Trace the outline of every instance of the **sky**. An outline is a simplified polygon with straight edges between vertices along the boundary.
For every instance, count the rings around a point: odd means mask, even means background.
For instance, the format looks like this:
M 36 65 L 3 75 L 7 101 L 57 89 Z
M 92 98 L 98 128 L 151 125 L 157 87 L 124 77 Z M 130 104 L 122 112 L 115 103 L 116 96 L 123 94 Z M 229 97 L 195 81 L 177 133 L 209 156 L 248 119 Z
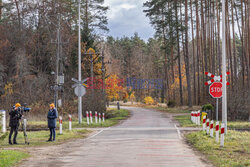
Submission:
M 105 5 L 110 7 L 108 14 L 108 26 L 110 30 L 108 34 L 110 36 L 117 37 L 130 36 L 128 37 L 133 36 L 136 31 L 142 39 L 146 41 L 148 38 L 153 37 L 154 33 L 154 31 L 152 27 L 149 22 L 149 20 L 145 15 L 145 13 L 143 13 L 143 3 L 147 1 L 148 0 L 105 0 Z

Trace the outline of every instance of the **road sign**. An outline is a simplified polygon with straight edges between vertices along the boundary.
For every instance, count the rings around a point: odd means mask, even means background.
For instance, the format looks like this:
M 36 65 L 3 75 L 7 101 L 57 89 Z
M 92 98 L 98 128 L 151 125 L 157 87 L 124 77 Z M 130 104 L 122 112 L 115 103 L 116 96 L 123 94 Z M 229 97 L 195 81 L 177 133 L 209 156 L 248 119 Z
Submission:
M 222 96 L 222 83 L 218 82 L 214 82 L 209 88 L 209 91 L 210 95 L 214 98 L 221 98 Z
M 76 87 L 75 87 L 74 91 L 76 96 L 81 97 L 85 95 L 86 94 L 86 90 L 84 86 L 80 85 Z

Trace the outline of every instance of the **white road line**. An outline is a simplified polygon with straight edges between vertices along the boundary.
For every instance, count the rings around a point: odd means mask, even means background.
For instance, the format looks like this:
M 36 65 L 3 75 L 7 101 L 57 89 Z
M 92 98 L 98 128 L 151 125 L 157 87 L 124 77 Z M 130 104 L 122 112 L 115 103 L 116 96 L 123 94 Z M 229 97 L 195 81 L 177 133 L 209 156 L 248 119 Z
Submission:
M 98 135 L 104 131 L 110 129 L 112 127 L 107 128 L 103 129 L 91 136 L 86 139 L 90 139 Z
M 176 125 L 175 123 L 175 127 L 177 131 L 179 138 L 180 139 L 182 139 L 179 128 L 176 126 Z

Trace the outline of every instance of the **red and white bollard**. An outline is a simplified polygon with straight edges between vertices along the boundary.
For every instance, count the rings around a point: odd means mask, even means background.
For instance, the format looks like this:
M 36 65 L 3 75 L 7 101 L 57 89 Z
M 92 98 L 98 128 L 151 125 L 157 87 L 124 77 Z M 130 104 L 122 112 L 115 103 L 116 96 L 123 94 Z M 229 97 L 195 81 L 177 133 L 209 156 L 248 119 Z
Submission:
M 99 113 L 99 123 L 101 123 L 101 113 Z
M 216 124 L 216 142 L 219 143 L 219 121 L 217 121 Z
M 69 129 L 71 132 L 72 128 L 72 117 L 73 116 L 69 115 Z
M 192 124 L 194 122 L 193 119 L 194 121 L 193 116 L 193 110 L 191 113 L 191 118 Z
M 105 113 L 102 114 L 103 122 L 105 122 Z
M 89 123 L 89 112 L 87 110 L 86 113 L 87 123 L 89 126 L 90 121 Z
M 209 119 L 207 119 L 206 124 L 207 133 L 206 131 L 207 135 L 209 135 L 209 128 L 210 130 L 209 123 Z
M 212 119 L 210 126 L 210 137 L 213 137 L 213 121 Z
M 59 116 L 59 134 L 62 134 L 62 118 L 63 117 Z
M 205 133 L 206 129 L 206 116 L 203 116 L 203 130 Z
M 95 114 L 95 123 L 98 123 L 98 116 L 96 111 Z
M 224 123 L 222 123 L 221 126 L 221 139 L 220 146 L 224 147 L 224 134 L 225 130 Z
M 198 120 L 197 124 L 200 125 L 200 111 L 198 111 L 198 119 L 197 122 Z
M 92 110 L 91 112 L 90 110 L 90 122 L 92 125 L 93 121 Z

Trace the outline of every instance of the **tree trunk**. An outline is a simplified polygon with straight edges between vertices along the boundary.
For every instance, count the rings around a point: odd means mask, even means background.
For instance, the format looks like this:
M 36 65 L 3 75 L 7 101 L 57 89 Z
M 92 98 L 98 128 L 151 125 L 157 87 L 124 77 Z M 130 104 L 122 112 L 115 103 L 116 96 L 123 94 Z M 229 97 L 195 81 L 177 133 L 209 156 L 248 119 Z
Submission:
M 177 50 L 178 64 L 179 80 L 179 86 L 180 100 L 180 104 L 182 107 L 183 103 L 183 99 L 182 84 L 182 79 L 181 68 L 181 64 L 180 49 L 180 42 L 179 31 L 179 27 L 178 25 L 176 29 L 177 33 Z M 175 3 L 175 10 L 176 20 L 176 24 L 177 26 L 179 21 L 178 16 L 178 8 L 176 0 Z
M 185 55 L 186 69 L 187 85 L 188 89 L 187 87 L 188 91 L 188 106 L 191 107 L 192 107 L 192 100 L 191 89 L 190 80 L 189 61 L 189 56 L 188 41 L 188 4 L 187 0 L 185 0 L 185 35 L 186 33 L 185 37 L 186 35 L 185 40 L 185 46 L 186 44 L 185 50 L 186 54 Z

